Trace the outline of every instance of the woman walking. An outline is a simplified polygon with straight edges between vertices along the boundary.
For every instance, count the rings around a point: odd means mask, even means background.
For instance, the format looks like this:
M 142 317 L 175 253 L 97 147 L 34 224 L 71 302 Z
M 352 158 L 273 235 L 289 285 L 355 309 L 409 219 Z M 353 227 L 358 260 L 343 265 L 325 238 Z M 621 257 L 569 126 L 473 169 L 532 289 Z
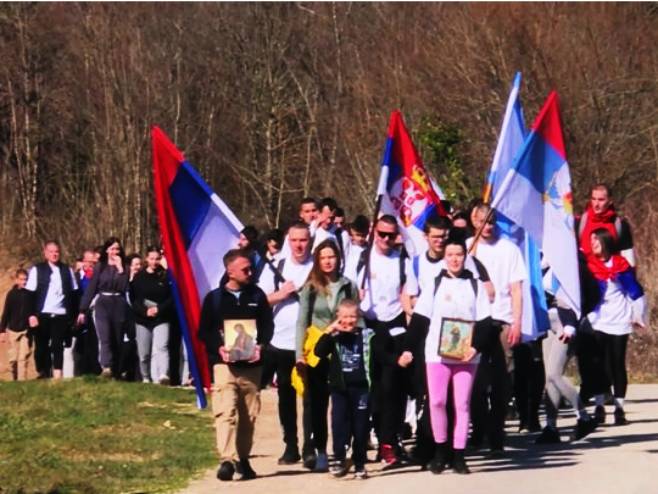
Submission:
M 85 315 L 95 297 L 98 296 L 94 310 L 94 321 L 100 344 L 100 361 L 102 369 L 101 375 L 104 377 L 119 376 L 120 354 L 128 317 L 128 304 L 126 294 L 128 289 L 129 277 L 125 261 L 124 252 L 119 239 L 111 236 L 103 245 L 99 263 L 94 268 L 93 275 L 83 295 L 77 322 L 81 326 L 85 321 Z
M 137 345 L 140 369 L 143 382 L 149 382 L 156 381 L 164 385 L 169 384 L 170 380 L 169 371 L 169 353 L 168 348 L 170 332 L 170 320 L 173 303 L 169 282 L 165 271 L 162 267 L 160 249 L 153 246 L 148 246 L 146 254 L 146 268 L 135 275 L 131 285 L 131 292 L 132 308 L 135 316 Z
M 486 291 L 481 281 L 473 277 L 473 273 L 464 268 L 466 249 L 462 235 L 451 234 L 446 243 L 444 259 L 446 266 L 436 279 L 434 287 L 422 291 L 415 307 L 405 343 L 405 350 L 400 357 L 398 365 L 407 366 L 413 359 L 412 350 L 417 348 L 426 334 L 424 349 L 432 431 L 436 445 L 435 456 L 428 466 L 429 470 L 436 474 L 440 473 L 445 469 L 448 453 L 448 421 L 446 413 L 448 390 L 451 383 L 453 388 L 455 411 L 453 442 L 454 453 L 452 467 L 455 472 L 463 474 L 470 473 L 464 459 L 464 454 L 468 433 L 470 414 L 470 398 L 473 381 L 479 360 L 478 352 L 485 346 L 490 322 L 490 306 Z
M 311 416 L 313 442 L 316 452 L 312 455 L 306 451 L 305 465 L 315 471 L 322 472 L 328 471 L 328 459 L 326 451 L 328 431 L 327 414 L 329 398 L 328 375 L 328 363 L 326 359 L 318 360 L 316 356 L 308 350 L 307 338 L 314 338 L 313 327 L 321 331 L 328 327 L 335 319 L 339 303 L 343 300 L 357 297 L 357 286 L 351 281 L 338 273 L 341 263 L 339 250 L 335 242 L 330 238 L 319 244 L 315 250 L 313 266 L 308 279 L 300 294 L 300 305 L 296 339 L 296 357 L 298 368 L 304 368 L 306 375 L 304 401 L 304 413 Z M 311 455 L 317 457 L 313 463 Z M 314 336 L 321 335 L 319 331 Z
M 625 417 L 624 402 L 627 386 L 626 353 L 628 339 L 634 327 L 645 329 L 644 318 L 646 303 L 643 290 L 637 280 L 633 269 L 623 256 L 615 253 L 615 241 L 611 233 L 606 228 L 598 228 L 591 233 L 591 247 L 592 253 L 587 260 L 588 268 L 598 282 L 601 295 L 601 300 L 594 310 L 586 316 L 594 331 L 594 336 L 605 363 L 607 377 L 613 388 L 615 425 L 624 425 L 628 423 Z M 595 417 L 601 423 L 605 423 L 604 394 L 596 394 L 595 399 Z

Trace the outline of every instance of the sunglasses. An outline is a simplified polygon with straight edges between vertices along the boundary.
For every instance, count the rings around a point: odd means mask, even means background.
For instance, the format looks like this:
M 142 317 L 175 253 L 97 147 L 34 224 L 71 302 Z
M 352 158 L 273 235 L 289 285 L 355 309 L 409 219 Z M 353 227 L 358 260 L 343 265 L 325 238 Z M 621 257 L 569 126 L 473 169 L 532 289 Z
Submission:
M 382 239 L 394 240 L 397 236 L 398 234 L 395 232 L 389 232 L 377 231 L 377 235 Z
M 246 267 L 242 269 L 241 268 L 241 272 L 245 274 L 248 274 L 252 272 L 252 268 L 250 267 Z

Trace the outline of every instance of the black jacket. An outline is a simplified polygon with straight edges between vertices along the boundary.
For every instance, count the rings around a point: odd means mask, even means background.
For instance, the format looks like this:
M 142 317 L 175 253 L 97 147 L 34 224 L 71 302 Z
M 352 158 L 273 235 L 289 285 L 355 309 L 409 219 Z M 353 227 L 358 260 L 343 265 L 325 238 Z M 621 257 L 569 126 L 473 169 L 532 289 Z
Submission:
M 173 314 L 173 301 L 170 284 L 165 271 L 160 269 L 150 274 L 147 270 L 141 270 L 134 278 L 130 286 L 131 299 L 133 312 L 135 313 L 135 321 L 139 324 L 148 328 L 152 328 L 160 324 L 170 322 Z M 148 308 L 144 300 L 149 300 L 157 304 L 158 314 L 154 317 L 148 317 L 146 314 Z
M 4 332 L 6 328 L 15 331 L 22 331 L 29 328 L 28 320 L 31 315 L 33 315 L 34 295 L 30 290 L 24 289 L 20 289 L 15 285 L 8 293 L 6 297 L 4 308 L 0 322 L 0 332 Z
M 205 345 L 210 367 L 216 364 L 222 363 L 219 353 L 219 347 L 224 345 L 224 320 L 233 319 L 255 319 L 257 332 L 256 343 L 263 346 L 269 343 L 272 337 L 274 328 L 272 310 L 263 291 L 253 283 L 242 288 L 239 299 L 222 285 L 208 293 L 204 299 L 202 306 L 199 326 L 198 337 Z M 260 365 L 261 361 L 251 364 L 244 362 L 239 362 L 228 364 L 234 366 L 249 366 Z

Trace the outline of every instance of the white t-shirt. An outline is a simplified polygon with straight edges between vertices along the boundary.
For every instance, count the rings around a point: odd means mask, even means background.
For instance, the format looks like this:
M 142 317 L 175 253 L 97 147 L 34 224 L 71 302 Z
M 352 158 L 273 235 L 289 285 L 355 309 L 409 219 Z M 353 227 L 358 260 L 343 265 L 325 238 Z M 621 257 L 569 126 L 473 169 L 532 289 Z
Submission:
M 354 245 L 354 244 L 350 246 L 349 250 L 346 255 L 346 258 L 343 275 L 355 283 L 358 283 L 357 267 L 363 251 L 365 250 L 365 246 Z
M 520 249 L 510 241 L 504 238 L 500 238 L 490 244 L 481 239 L 473 255 L 485 266 L 495 290 L 495 297 L 491 311 L 492 318 L 509 324 L 513 322 L 512 304 L 510 288 L 510 283 L 527 281 L 528 275 Z M 473 241 L 472 237 L 466 241 L 469 248 Z
M 413 272 L 411 261 L 408 257 L 404 260 L 404 269 L 406 280 L 404 287 L 400 286 L 400 254 L 397 250 L 393 250 L 387 255 L 379 254 L 374 246 L 370 254 L 370 276 L 365 286 L 365 296 L 361 303 L 361 308 L 366 318 L 387 322 L 396 318 L 403 310 L 400 300 L 403 287 L 406 295 L 414 296 L 418 295 L 418 283 Z M 360 287 L 366 269 L 364 267 L 358 275 L 357 285 Z
M 41 312 L 48 314 L 65 315 L 66 313 L 65 301 L 61 277 L 59 268 L 49 263 L 48 264 L 51 269 L 51 274 L 47 291 L 43 307 Z M 37 288 L 37 269 L 34 265 L 29 272 L 28 279 L 26 285 L 26 289 L 34 292 Z M 71 287 L 72 290 L 77 290 L 78 286 L 72 269 L 69 268 L 72 286 Z
M 444 259 L 436 260 L 430 260 L 426 252 L 416 257 L 419 259 L 412 262 L 417 262 L 418 270 L 417 279 L 420 292 L 427 289 L 433 290 L 434 288 L 435 279 L 443 269 L 446 269 L 446 264 Z M 468 255 L 465 256 L 464 268 L 470 271 L 475 279 L 479 279 L 479 272 L 475 263 L 472 257 Z
M 435 294 L 433 288 L 422 291 L 414 308 L 415 313 L 430 319 L 429 331 L 425 341 L 425 359 L 427 363 L 434 362 L 461 364 L 465 362 L 439 356 L 438 352 L 441 329 L 443 318 L 451 318 L 474 322 L 482 320 L 491 315 L 491 309 L 487 294 L 481 281 L 477 279 L 477 297 L 473 288 L 472 281 L 467 278 L 452 278 L 444 276 Z M 469 362 L 477 365 L 481 356 L 477 355 Z
M 613 280 L 609 280 L 601 302 L 595 310 L 586 316 L 594 329 L 601 332 L 613 335 L 622 335 L 632 333 L 632 322 L 633 318 L 632 305 L 630 298 L 626 297 L 619 284 Z M 612 264 L 612 259 L 605 263 L 609 268 Z
M 299 310 L 299 299 L 294 296 L 289 298 L 273 306 L 274 318 L 274 333 L 270 345 L 283 350 L 295 350 L 296 329 Z M 282 273 L 284 280 L 291 281 L 299 292 L 307 280 L 313 265 L 313 258 L 309 256 L 305 263 L 299 264 L 289 257 L 285 259 L 283 266 Z M 270 266 L 266 264 L 257 285 L 268 295 L 277 290 L 275 282 L 274 272 Z M 278 267 L 280 261 L 274 261 L 274 266 Z

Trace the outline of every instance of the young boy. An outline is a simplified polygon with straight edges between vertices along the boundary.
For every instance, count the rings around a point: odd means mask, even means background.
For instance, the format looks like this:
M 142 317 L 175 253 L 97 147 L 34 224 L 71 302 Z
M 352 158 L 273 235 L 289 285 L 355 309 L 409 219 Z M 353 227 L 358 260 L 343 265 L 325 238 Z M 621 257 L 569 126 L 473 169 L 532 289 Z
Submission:
M 359 316 L 357 301 L 345 299 L 339 303 L 337 310 L 337 318 L 326 330 L 317 343 L 314 352 L 318 357 L 325 358 L 331 354 L 329 376 L 332 404 L 331 423 L 335 464 L 331 466 L 330 473 L 335 477 L 341 477 L 347 474 L 346 450 L 353 439 L 353 451 L 352 458 L 355 469 L 355 479 L 367 479 L 365 465 L 367 458 L 367 444 L 369 428 L 370 350 L 371 330 L 358 327 Z
M 15 274 L 16 284 L 7 294 L 3 313 L 0 322 L 0 341 L 9 340 L 8 360 L 13 380 L 26 380 L 29 361 L 32 354 L 32 335 L 28 333 L 29 325 L 28 321 L 33 309 L 33 303 L 32 292 L 25 289 L 28 273 L 23 269 L 18 269 Z

